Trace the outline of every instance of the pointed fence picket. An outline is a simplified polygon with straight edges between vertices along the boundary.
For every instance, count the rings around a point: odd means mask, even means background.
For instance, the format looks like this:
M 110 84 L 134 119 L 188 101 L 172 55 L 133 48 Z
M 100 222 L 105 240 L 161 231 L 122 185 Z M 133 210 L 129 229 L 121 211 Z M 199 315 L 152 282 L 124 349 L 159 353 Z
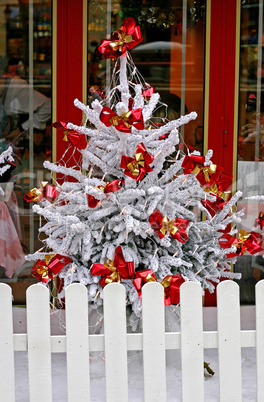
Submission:
M 47 288 L 40 284 L 30 286 L 27 291 L 27 334 L 13 334 L 12 319 L 12 294 L 8 285 L 0 283 L 0 371 L 0 401 L 15 402 L 14 359 L 14 351 L 28 351 L 29 390 L 30 402 L 52 402 L 51 353 L 67 353 L 68 402 L 79 401 L 90 402 L 90 391 L 89 356 L 90 352 L 101 351 L 105 353 L 106 398 L 107 402 L 128 402 L 128 384 L 127 351 L 136 350 L 143 350 L 144 388 L 144 401 L 166 402 L 166 369 L 165 356 L 166 350 L 181 349 L 182 373 L 182 402 L 204 401 L 203 354 L 205 348 L 218 348 L 219 358 L 219 402 L 242 402 L 241 357 L 241 347 L 256 347 L 257 359 L 257 402 L 264 402 L 264 281 L 260 281 L 256 287 L 256 330 L 240 331 L 239 286 L 233 281 L 224 281 L 217 287 L 218 313 L 218 330 L 203 332 L 202 323 L 202 292 L 199 284 L 190 282 L 184 283 L 181 287 L 181 332 L 165 333 L 163 293 L 164 289 L 159 283 L 147 283 L 142 290 L 143 308 L 142 319 L 143 333 L 126 333 L 126 317 L 125 288 L 120 284 L 113 283 L 104 288 L 104 334 L 89 335 L 87 290 L 82 284 L 72 284 L 66 290 L 66 336 L 50 336 L 50 319 L 49 292 Z

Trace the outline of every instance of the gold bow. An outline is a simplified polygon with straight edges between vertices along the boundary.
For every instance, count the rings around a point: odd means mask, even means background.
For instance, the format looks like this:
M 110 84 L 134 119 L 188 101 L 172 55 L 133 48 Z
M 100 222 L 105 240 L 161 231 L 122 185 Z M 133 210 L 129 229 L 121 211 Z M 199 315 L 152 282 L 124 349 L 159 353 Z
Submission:
M 204 188 L 204 191 L 207 192 L 211 192 L 217 195 L 223 199 L 224 201 L 228 201 L 231 191 L 219 191 L 216 183 L 214 183 L 208 188 Z
M 37 274 L 41 276 L 41 277 L 45 279 L 48 278 L 48 267 L 44 267 L 41 265 L 40 264 L 36 270 Z
M 211 166 L 202 166 L 196 165 L 192 172 L 191 173 L 196 175 L 200 173 L 200 171 L 203 171 L 205 179 L 208 183 L 210 181 L 210 177 L 209 174 L 213 174 L 216 173 L 217 167 L 217 165 L 213 164 L 209 165 Z
M 120 116 L 116 115 L 111 117 L 110 120 L 111 124 L 115 126 L 118 125 L 119 125 L 120 121 L 122 120 L 124 124 L 127 128 L 131 128 L 132 126 L 128 121 L 129 118 L 132 113 L 133 112 L 129 111 L 124 113 Z
M 112 42 L 109 44 L 113 51 L 118 51 L 122 52 L 123 45 L 129 43 L 133 41 L 132 35 L 126 35 L 124 31 L 122 30 L 118 30 L 117 33 L 119 37 L 120 40 L 118 41 Z
M 128 169 L 131 171 L 132 175 L 137 176 L 139 175 L 140 171 L 140 167 L 144 167 L 145 165 L 144 155 L 141 153 L 135 153 L 134 155 L 135 159 L 136 160 L 132 162 L 127 165 Z
M 67 141 L 65 142 L 70 141 L 68 139 L 68 135 L 70 131 L 69 130 L 65 130 L 64 132 L 63 130 L 64 136 L 63 137 L 63 141 Z
M 161 285 L 162 284 L 164 288 L 166 288 L 170 287 L 172 278 L 170 275 L 169 277 L 165 278 L 161 281 Z
M 47 254 L 49 255 L 45 255 L 44 257 L 46 264 L 47 265 L 48 265 L 50 261 L 55 255 L 56 254 Z
M 37 202 L 43 194 L 45 186 L 49 183 L 47 182 L 43 182 L 39 181 L 40 187 L 41 188 L 36 188 L 36 187 L 30 190 L 27 194 L 32 200 L 32 202 Z
M 105 283 L 108 284 L 113 282 L 117 282 L 119 283 L 121 282 L 121 278 L 119 273 L 114 265 L 114 264 L 112 260 L 108 260 L 108 264 L 107 261 L 107 259 L 103 265 L 110 270 L 113 271 L 111 275 L 105 279 Z
M 156 280 L 152 275 L 151 273 L 148 273 L 145 279 L 145 282 L 156 282 Z
M 177 227 L 174 226 L 175 220 L 175 219 L 171 220 L 171 222 L 167 216 L 164 216 L 161 222 L 161 225 L 160 232 L 165 236 L 167 232 L 168 232 L 174 235 L 178 231 Z
M 247 233 L 245 230 L 241 229 L 239 232 L 238 237 L 238 243 L 234 244 L 233 245 L 237 247 L 239 247 L 243 246 L 246 240 L 248 240 L 248 239 L 251 235 L 251 233 Z

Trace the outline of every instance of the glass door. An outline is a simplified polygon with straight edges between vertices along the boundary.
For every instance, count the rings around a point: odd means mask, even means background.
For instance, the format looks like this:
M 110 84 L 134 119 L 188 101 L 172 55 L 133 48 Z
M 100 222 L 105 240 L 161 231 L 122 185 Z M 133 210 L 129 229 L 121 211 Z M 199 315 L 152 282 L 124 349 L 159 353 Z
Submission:
M 237 173 L 237 189 L 243 191 L 243 197 L 239 204 L 239 208 L 245 208 L 245 215 L 242 221 L 240 228 L 249 231 L 253 230 L 261 232 L 262 226 L 262 212 L 264 212 L 264 198 L 257 195 L 264 195 L 264 81 L 264 67 L 263 4 L 263 0 L 241 0 L 241 26 L 240 49 L 240 72 L 239 95 L 238 150 Z M 254 292 L 255 283 L 259 280 L 264 278 L 264 261 L 262 255 L 257 256 L 243 255 L 235 265 L 235 270 L 242 273 L 242 278 L 239 282 L 241 289 L 241 303 L 253 303 L 255 299 Z

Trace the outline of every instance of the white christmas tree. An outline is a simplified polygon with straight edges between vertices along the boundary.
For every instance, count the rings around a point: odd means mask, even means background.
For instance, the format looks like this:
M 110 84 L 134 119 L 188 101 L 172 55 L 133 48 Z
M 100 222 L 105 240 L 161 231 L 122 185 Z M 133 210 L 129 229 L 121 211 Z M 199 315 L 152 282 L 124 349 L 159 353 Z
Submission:
M 70 123 L 57 122 L 53 125 L 62 130 L 69 143 L 68 153 L 78 148 L 83 157 L 80 166 L 68 167 L 62 162 L 55 163 L 45 162 L 44 166 L 52 172 L 66 176 L 63 184 L 50 185 L 45 183 L 25 196 L 28 201 L 38 201 L 33 207 L 33 211 L 45 218 L 46 222 L 39 230 L 48 236 L 43 242 L 45 249 L 28 256 L 28 260 L 38 260 L 33 269 L 33 274 L 45 283 L 57 275 L 64 280 L 64 288 L 72 282 L 79 282 L 87 286 L 89 300 L 96 308 L 102 304 L 102 288 L 108 283 L 119 281 L 126 287 L 127 302 L 131 307 L 131 322 L 141 314 L 141 289 L 145 282 L 155 280 L 163 284 L 165 291 L 165 304 L 177 304 L 179 300 L 179 285 L 186 280 L 200 282 L 203 288 L 212 291 L 221 277 L 238 278 L 240 274 L 235 274 L 230 271 L 232 263 L 253 234 L 234 242 L 236 230 L 232 225 L 232 232 L 227 233 L 229 226 L 241 221 L 242 211 L 236 213 L 235 206 L 242 193 L 238 192 L 232 197 L 226 190 L 231 179 L 223 173 L 223 168 L 212 163 L 212 150 L 204 158 L 197 151 L 185 156 L 180 148 L 179 128 L 197 117 L 195 112 L 171 121 L 160 120 L 164 124 L 158 127 L 152 117 L 160 103 L 160 95 L 147 86 L 133 63 L 129 50 L 141 41 L 140 30 L 132 18 L 127 18 L 109 40 L 103 40 L 98 49 L 104 56 L 116 59 L 112 77 L 113 85 L 104 101 L 95 100 L 90 108 L 76 99 L 73 103 L 86 114 L 86 122 L 83 127 Z

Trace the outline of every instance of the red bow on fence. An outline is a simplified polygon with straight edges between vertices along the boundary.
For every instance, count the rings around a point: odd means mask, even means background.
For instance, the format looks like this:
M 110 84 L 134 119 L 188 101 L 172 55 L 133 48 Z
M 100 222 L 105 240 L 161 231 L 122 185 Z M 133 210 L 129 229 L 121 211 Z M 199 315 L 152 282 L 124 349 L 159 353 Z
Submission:
M 121 278 L 124 279 L 132 279 L 134 276 L 134 262 L 126 262 L 123 255 L 122 250 L 120 246 L 118 246 L 115 251 L 114 261 L 107 259 L 104 264 L 93 264 L 91 271 L 91 275 L 103 276 L 100 281 L 100 284 L 103 288 L 107 283 L 117 282 L 121 282 Z
M 105 124 L 108 128 L 112 125 L 119 131 L 127 133 L 131 133 L 132 127 L 134 127 L 139 130 L 144 130 L 144 124 L 143 120 L 142 109 L 140 108 L 126 112 L 119 116 L 108 107 L 103 107 L 101 112 L 100 117 L 101 122 Z
M 130 177 L 139 181 L 143 179 L 146 173 L 151 172 L 153 169 L 148 165 L 153 162 L 154 158 L 153 154 L 148 153 L 143 143 L 139 143 L 136 150 L 134 154 L 134 158 L 127 156 L 122 156 L 120 167 L 126 170 L 123 173 Z
M 135 47 L 139 43 L 143 40 L 141 34 L 140 27 L 135 25 L 135 21 L 133 18 L 129 17 L 122 22 L 120 29 L 112 33 L 110 40 L 103 39 L 100 43 L 97 50 L 105 59 L 110 58 L 116 58 L 126 53 L 126 51 L 131 49 Z
M 162 281 L 161 283 L 164 287 L 164 294 L 165 292 L 164 301 L 165 305 L 175 304 L 176 305 L 179 303 L 180 299 L 180 287 L 185 281 L 181 275 L 177 273 L 177 275 L 166 276 Z
M 189 239 L 187 235 L 186 230 L 189 224 L 189 221 L 184 219 L 176 218 L 170 221 L 167 216 L 163 217 L 158 208 L 149 216 L 149 221 L 154 232 L 158 234 L 161 239 L 168 233 L 174 238 L 178 240 L 179 242 L 184 243 Z
M 133 280 L 133 284 L 135 287 L 141 300 L 142 300 L 142 287 L 145 283 L 152 282 L 157 282 L 156 276 L 155 275 L 151 269 L 147 270 L 144 270 L 136 272 L 136 279 Z
M 179 274 L 175 275 L 169 275 L 164 278 L 161 282 L 161 284 L 164 288 L 164 304 L 167 305 L 174 304 L 178 304 L 180 299 L 180 288 L 181 284 L 185 282 L 184 278 Z M 149 282 L 157 282 L 156 276 L 151 269 L 149 270 L 145 270 L 136 272 L 136 279 L 133 280 L 133 284 L 135 287 L 141 300 L 142 300 L 142 286 Z

